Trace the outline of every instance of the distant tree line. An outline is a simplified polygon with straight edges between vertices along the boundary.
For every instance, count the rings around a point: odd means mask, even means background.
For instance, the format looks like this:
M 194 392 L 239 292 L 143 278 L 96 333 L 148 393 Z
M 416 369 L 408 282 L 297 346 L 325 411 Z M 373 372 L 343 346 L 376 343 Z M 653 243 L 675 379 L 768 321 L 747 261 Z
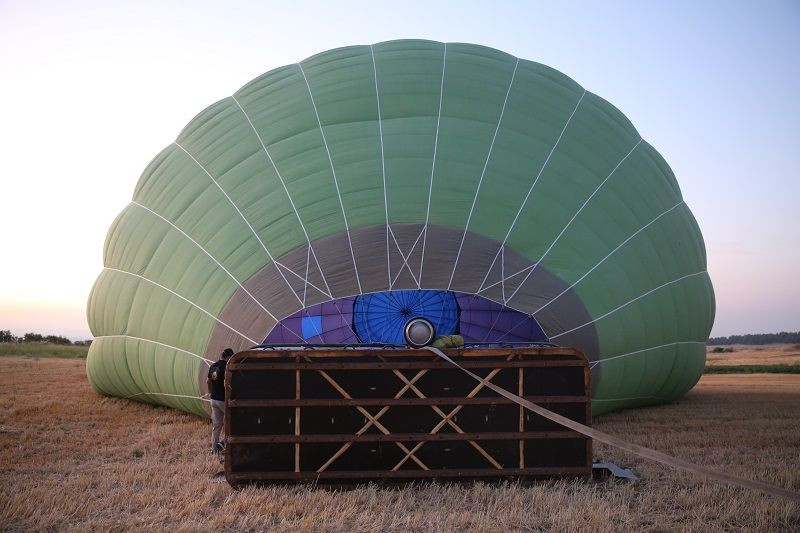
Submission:
M 12 334 L 10 330 L 0 330 L 0 343 L 48 343 L 60 345 L 66 345 L 87 346 L 91 345 L 92 340 L 71 341 L 65 337 L 57 335 L 44 335 L 30 332 L 18 337 Z
M 740 344 L 751 345 L 770 344 L 793 343 L 800 343 L 800 331 L 796 332 L 786 332 L 757 334 L 735 335 L 724 337 L 719 337 L 709 338 L 707 345 L 723 345 Z

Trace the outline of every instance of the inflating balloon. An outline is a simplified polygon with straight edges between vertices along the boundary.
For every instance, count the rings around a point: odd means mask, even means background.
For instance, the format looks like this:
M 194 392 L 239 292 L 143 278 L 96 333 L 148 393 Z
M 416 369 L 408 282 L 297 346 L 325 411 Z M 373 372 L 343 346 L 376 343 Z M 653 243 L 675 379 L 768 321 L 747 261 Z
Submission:
M 89 297 L 88 318 L 95 338 L 86 363 L 90 382 L 98 392 L 202 413 L 206 367 L 226 346 L 240 350 L 261 343 L 402 343 L 404 326 L 416 316 L 432 323 L 438 335 L 461 335 L 466 342 L 518 342 L 547 341 L 581 350 L 591 360 L 594 413 L 673 400 L 691 389 L 703 371 L 706 341 L 713 322 L 714 302 L 702 237 L 668 165 L 615 107 L 554 69 L 482 46 L 407 40 L 335 49 L 268 72 L 200 113 L 144 170 L 131 201 L 110 227 L 104 250 L 104 266 Z

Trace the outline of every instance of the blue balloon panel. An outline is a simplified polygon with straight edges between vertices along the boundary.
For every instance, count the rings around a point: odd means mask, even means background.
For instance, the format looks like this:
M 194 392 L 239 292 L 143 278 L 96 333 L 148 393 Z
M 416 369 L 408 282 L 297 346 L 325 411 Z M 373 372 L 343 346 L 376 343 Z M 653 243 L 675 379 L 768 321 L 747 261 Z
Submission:
M 457 332 L 459 315 L 459 308 L 454 293 L 447 291 L 419 290 L 400 290 L 366 294 L 356 298 L 353 308 L 353 328 L 362 342 L 371 343 L 404 344 L 403 328 L 410 319 L 420 317 L 428 319 L 434 326 L 437 335 L 449 335 Z
M 322 317 L 319 315 L 311 315 L 301 317 L 301 330 L 304 340 L 321 335 L 323 330 L 322 327 Z

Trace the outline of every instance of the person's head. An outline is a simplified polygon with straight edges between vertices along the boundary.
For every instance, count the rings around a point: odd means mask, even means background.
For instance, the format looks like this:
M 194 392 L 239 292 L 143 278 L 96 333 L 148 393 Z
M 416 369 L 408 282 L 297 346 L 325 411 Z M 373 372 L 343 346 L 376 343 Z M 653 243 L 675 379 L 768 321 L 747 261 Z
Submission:
M 230 348 L 227 348 L 222 352 L 221 357 L 223 360 L 227 360 L 229 358 L 233 355 L 234 355 L 234 351 Z

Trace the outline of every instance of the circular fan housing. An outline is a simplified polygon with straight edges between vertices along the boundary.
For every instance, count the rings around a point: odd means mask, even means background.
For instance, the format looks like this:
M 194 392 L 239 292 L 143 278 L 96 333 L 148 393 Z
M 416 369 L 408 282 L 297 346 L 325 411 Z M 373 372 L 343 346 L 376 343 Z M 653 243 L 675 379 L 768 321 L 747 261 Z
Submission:
M 408 321 L 404 328 L 404 338 L 407 344 L 414 348 L 419 348 L 427 345 L 431 343 L 435 336 L 435 329 L 432 323 L 428 319 L 417 317 Z

